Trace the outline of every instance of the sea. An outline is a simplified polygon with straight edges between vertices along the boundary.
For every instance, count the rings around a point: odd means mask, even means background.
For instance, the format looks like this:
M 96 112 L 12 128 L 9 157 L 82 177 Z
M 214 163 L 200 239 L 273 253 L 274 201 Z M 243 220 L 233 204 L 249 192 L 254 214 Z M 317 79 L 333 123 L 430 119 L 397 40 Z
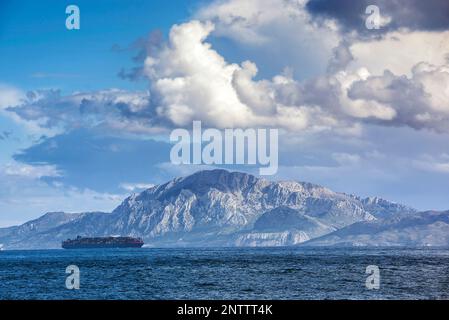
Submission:
M 277 247 L 273 248 L 166 248 L 110 249 L 0 251 L 0 299 L 146 299 L 281 299 L 353 299 L 357 300 L 394 299 L 449 299 L 449 249 L 383 248 L 335 248 Z M 79 289 L 74 286 L 73 276 L 79 277 Z M 74 267 L 79 270 L 79 274 L 73 273 Z

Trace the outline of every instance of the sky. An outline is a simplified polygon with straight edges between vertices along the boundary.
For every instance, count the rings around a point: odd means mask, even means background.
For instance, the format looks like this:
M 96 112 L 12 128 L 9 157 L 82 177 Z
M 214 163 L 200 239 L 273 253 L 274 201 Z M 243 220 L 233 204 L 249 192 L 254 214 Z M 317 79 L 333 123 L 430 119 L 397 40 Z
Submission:
M 268 179 L 314 182 L 338 191 L 365 196 L 378 196 L 423 210 L 449 208 L 449 3 L 445 0 L 420 1 L 416 0 L 255 0 L 167 1 L 151 0 L 44 1 L 4 0 L 0 2 L 0 227 L 19 224 L 51 211 L 112 211 L 128 194 L 211 166 L 175 165 L 170 162 L 170 132 L 177 128 L 190 128 L 196 119 L 209 128 L 279 128 L 279 171 Z M 67 30 L 65 9 L 72 3 L 80 8 L 80 30 Z M 367 21 L 372 15 L 365 10 L 370 4 L 379 7 L 379 29 L 367 28 Z M 239 165 L 227 169 L 259 173 L 253 166 Z

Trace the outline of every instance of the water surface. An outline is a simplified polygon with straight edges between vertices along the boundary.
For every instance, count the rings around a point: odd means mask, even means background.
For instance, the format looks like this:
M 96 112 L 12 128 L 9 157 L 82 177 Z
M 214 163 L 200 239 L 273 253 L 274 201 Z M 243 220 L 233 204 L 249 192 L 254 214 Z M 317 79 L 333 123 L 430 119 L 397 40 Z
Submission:
M 318 248 L 276 248 L 164 249 L 145 248 L 139 249 L 0 251 L 0 299 L 449 299 L 449 250 L 435 249 L 352 249 Z M 77 265 L 80 270 L 80 290 L 68 290 L 65 286 L 67 265 Z M 368 276 L 365 272 L 368 265 L 377 265 L 380 269 L 380 290 L 368 290 L 364 285 Z

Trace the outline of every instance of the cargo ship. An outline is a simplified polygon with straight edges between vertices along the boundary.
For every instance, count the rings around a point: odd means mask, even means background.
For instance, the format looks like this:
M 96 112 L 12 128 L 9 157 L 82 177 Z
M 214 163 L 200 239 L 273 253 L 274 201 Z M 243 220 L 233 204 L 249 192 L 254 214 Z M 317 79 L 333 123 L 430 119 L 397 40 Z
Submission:
M 78 236 L 74 239 L 68 239 L 62 242 L 62 248 L 67 249 L 84 249 L 107 248 L 141 248 L 144 243 L 141 238 L 125 237 L 84 237 Z

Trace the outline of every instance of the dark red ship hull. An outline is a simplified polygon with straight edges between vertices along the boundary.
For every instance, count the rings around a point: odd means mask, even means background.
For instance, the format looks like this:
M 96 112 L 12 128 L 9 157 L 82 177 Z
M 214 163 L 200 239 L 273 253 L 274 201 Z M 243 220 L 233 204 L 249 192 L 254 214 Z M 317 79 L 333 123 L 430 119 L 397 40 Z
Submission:
M 110 248 L 141 248 L 144 243 L 141 238 L 123 237 L 102 237 L 88 238 L 78 237 L 72 240 L 70 239 L 62 242 L 62 248 L 67 249 L 87 249 Z

